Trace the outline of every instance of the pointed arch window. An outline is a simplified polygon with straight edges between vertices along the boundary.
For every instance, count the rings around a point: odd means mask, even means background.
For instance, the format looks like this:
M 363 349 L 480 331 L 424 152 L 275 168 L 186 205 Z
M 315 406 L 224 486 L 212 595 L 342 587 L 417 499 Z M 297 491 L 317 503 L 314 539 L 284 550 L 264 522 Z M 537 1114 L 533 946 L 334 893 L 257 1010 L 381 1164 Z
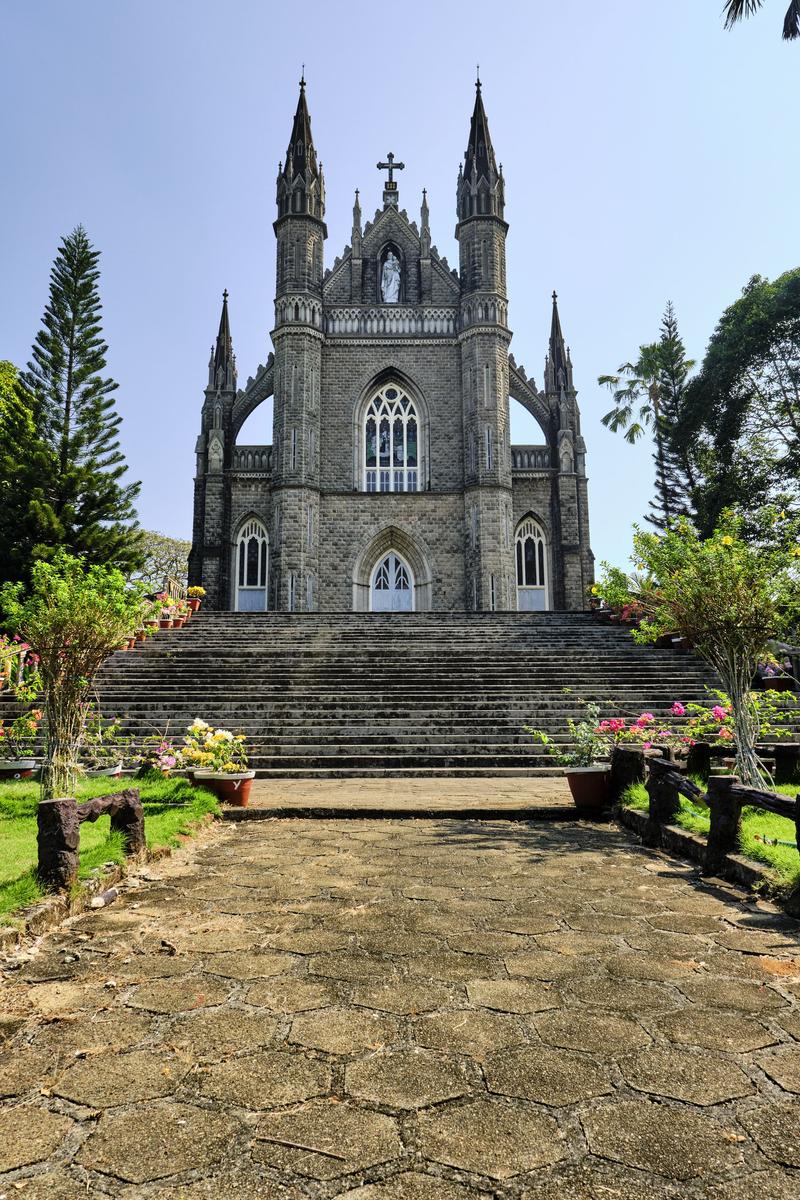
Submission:
M 250 518 L 243 526 L 239 533 L 235 548 L 235 611 L 266 611 L 267 605 L 268 560 L 268 536 L 264 525 L 255 518 Z
M 396 384 L 387 384 L 373 398 L 367 406 L 364 429 L 364 489 L 369 492 L 417 492 L 419 485 L 419 417 L 413 400 Z
M 517 606 L 520 611 L 541 611 L 548 608 L 547 544 L 543 529 L 533 517 L 529 516 L 522 520 L 517 529 L 515 542 L 517 589 Z

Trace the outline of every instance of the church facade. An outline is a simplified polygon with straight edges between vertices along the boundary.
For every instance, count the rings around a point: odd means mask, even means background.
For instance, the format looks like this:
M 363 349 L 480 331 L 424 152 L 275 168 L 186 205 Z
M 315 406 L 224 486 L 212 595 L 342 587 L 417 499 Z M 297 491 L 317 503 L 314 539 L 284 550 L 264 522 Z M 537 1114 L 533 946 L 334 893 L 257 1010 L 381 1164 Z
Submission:
M 325 186 L 313 139 L 303 81 L 288 149 L 277 179 L 277 271 L 273 354 L 239 390 L 226 293 L 216 343 L 212 350 L 198 442 L 190 582 L 205 586 L 209 608 L 249 611 L 433 611 L 583 609 L 592 577 L 585 456 L 571 360 L 562 332 L 555 293 L 542 391 L 509 352 L 504 177 L 496 162 L 479 82 L 466 151 L 457 181 L 457 271 L 432 246 L 427 196 L 423 193 L 418 225 L 399 206 L 398 164 L 388 155 L 382 208 L 364 225 L 356 191 L 351 245 L 325 270 Z M 248 416 L 272 395 L 274 408 L 273 445 L 241 445 L 237 436 Z M 511 445 L 509 405 L 512 398 L 532 414 L 543 431 L 542 445 Z

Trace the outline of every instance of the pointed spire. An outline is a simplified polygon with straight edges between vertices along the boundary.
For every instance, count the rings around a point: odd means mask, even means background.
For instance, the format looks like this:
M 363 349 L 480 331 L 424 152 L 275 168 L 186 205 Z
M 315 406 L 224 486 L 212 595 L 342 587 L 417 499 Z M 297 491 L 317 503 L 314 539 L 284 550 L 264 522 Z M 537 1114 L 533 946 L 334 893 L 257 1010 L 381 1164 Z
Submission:
M 503 217 L 504 201 L 504 186 L 502 172 L 498 170 L 482 96 L 482 87 L 479 73 L 476 79 L 476 94 L 467 147 L 463 163 L 459 169 L 458 192 L 458 214 L 460 221 L 472 216 L 485 214 Z
M 431 239 L 429 220 L 429 209 L 427 199 L 427 190 L 423 188 L 420 212 L 420 237 L 422 258 L 426 259 L 430 257 Z
M 558 393 L 564 388 L 568 390 L 573 388 L 572 375 L 572 365 L 563 335 L 560 318 L 557 293 L 553 290 L 552 297 L 553 302 L 549 348 L 545 370 L 545 390 L 554 393 Z
M 324 188 L 322 164 L 318 165 L 311 127 L 311 122 L 306 97 L 306 84 L 303 71 L 299 86 L 299 95 L 290 138 L 283 168 L 279 171 L 278 188 L 278 198 L 279 216 L 295 213 L 306 213 L 321 219 L 324 215 Z M 302 199 L 298 202 L 295 197 L 298 191 Z
M 235 388 L 236 378 L 235 356 L 233 350 L 229 319 L 228 304 L 228 292 L 226 288 L 223 292 L 223 301 L 218 333 L 213 353 L 213 360 L 210 364 L 210 385 L 224 389 Z
M 351 241 L 351 246 L 354 257 L 360 258 L 361 254 L 362 234 L 362 214 L 359 197 L 359 189 L 355 189 L 355 194 L 353 210 L 353 219 Z

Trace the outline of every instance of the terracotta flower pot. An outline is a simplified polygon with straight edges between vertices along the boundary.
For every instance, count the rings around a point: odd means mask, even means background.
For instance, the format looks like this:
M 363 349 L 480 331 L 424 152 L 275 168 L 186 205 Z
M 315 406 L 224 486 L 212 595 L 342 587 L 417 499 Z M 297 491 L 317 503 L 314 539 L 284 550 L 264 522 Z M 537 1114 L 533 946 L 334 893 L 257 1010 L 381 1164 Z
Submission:
M 195 613 L 198 611 L 201 605 L 201 599 L 197 598 L 189 598 L 188 601 L 189 606 L 192 612 Z
M 592 767 L 574 768 L 567 770 L 566 777 L 576 808 L 582 813 L 597 815 L 610 803 L 610 768 L 605 766 L 590 766 Z
M 214 792 L 218 799 L 233 806 L 244 807 L 248 805 L 251 786 L 256 771 L 246 771 L 233 774 L 224 772 L 214 772 L 200 769 L 194 771 L 194 780 L 199 785 L 205 787 Z
M 172 623 L 172 627 L 177 629 L 182 628 L 186 621 L 186 617 L 182 615 L 174 617 Z
M 168 629 L 172 628 L 172 618 L 161 618 L 158 622 L 159 627 L 162 629 Z
M 147 637 L 145 630 L 141 630 L 136 632 L 136 641 L 141 643 L 145 641 Z

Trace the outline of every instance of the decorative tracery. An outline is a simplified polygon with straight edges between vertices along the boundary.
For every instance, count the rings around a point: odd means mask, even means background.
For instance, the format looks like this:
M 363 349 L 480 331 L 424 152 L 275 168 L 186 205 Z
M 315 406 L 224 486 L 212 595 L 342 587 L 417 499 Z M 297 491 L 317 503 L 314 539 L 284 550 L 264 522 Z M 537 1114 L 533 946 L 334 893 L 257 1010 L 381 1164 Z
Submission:
M 376 394 L 367 407 L 364 431 L 364 489 L 369 492 L 417 492 L 419 477 L 419 421 L 416 407 L 410 397 L 396 384 L 387 384 Z
M 516 531 L 516 571 L 518 594 L 518 608 L 525 610 L 541 610 L 547 607 L 547 558 L 546 539 L 543 529 L 533 517 L 528 516 L 522 520 Z
M 256 518 L 251 518 L 244 524 L 237 538 L 235 567 L 236 573 L 236 611 L 264 611 L 266 607 L 266 596 L 268 569 L 268 538 L 264 526 Z

